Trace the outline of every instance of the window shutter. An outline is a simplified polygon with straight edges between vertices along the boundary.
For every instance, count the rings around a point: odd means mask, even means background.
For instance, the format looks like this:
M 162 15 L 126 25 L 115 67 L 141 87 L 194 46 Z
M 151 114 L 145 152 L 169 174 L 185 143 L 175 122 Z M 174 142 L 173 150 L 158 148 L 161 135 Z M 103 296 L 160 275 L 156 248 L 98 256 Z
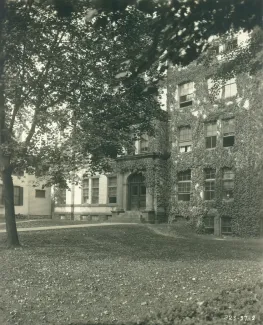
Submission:
M 19 205 L 22 206 L 23 206 L 23 187 L 19 187 Z

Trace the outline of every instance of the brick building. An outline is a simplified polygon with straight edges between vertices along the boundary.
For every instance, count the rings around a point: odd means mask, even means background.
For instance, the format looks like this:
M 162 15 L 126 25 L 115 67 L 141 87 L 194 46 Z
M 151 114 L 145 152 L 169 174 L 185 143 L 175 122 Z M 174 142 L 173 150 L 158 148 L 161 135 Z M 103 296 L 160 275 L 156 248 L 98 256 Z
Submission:
M 241 34 L 233 38 L 225 41 L 223 45 L 216 43 L 210 53 L 211 59 L 209 65 L 201 65 L 194 62 L 185 68 L 169 67 L 167 75 L 167 110 L 169 121 L 156 124 L 156 137 L 144 137 L 135 143 L 135 154 L 119 157 L 116 161 L 114 174 L 108 175 L 99 175 L 84 179 L 81 186 L 75 185 L 70 192 L 65 190 L 56 206 L 54 216 L 58 218 L 97 219 L 140 221 L 163 221 L 174 222 L 182 217 L 192 223 L 198 231 L 207 232 L 216 234 L 255 235 L 259 234 L 262 208 L 262 178 L 259 163 L 262 159 L 260 142 L 261 128 L 263 124 L 262 113 L 262 71 L 259 71 L 252 77 L 245 73 L 224 81 L 215 93 L 213 74 L 221 59 L 221 54 L 241 45 L 245 37 Z
M 171 152 L 169 217 L 171 222 L 181 217 L 186 218 L 193 222 L 199 231 L 211 232 L 217 234 L 258 235 L 260 227 L 260 211 L 262 211 L 262 175 L 261 171 L 262 151 L 260 143 L 262 142 L 262 71 L 258 71 L 253 77 L 245 73 L 236 76 L 221 83 L 215 92 L 213 75 L 216 67 L 222 59 L 221 54 L 241 44 L 243 38 L 242 34 L 220 45 L 215 43 L 214 50 L 207 54 L 212 56 L 209 65 L 199 65 L 194 62 L 186 68 L 182 69 L 170 67 L 167 79 L 167 106 L 170 118 L 170 144 Z

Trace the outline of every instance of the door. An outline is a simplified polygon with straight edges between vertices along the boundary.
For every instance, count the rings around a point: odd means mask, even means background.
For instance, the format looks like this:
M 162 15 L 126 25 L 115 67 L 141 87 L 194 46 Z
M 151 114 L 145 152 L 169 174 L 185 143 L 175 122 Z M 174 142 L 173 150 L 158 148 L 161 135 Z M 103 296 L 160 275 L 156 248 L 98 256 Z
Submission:
M 139 174 L 133 174 L 129 176 L 128 181 L 129 189 L 128 193 L 129 197 L 128 203 L 129 201 L 129 205 L 128 209 L 131 210 L 142 210 L 146 208 L 146 192 L 145 179 L 143 175 Z

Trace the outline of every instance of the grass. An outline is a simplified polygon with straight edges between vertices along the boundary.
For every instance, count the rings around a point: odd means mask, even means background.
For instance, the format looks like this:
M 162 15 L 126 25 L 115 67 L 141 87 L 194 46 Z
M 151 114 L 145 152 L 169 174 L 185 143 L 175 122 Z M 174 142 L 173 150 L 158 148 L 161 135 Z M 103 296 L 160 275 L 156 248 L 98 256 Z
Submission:
M 204 319 L 199 323 L 196 318 L 193 323 L 188 322 L 188 316 L 179 322 L 175 310 L 196 309 L 208 301 L 212 301 L 211 307 L 215 305 L 214 299 L 222 296 L 222 290 L 237 290 L 245 284 L 251 285 L 262 280 L 262 241 L 234 240 L 218 241 L 208 237 L 191 236 L 182 238 L 159 235 L 159 227 L 139 225 L 115 226 L 42 231 L 20 233 L 23 249 L 5 250 L 5 233 L 0 234 L 0 324 L 6 325 L 79 324 L 126 324 L 138 321 L 149 315 L 151 317 L 164 310 L 172 310 L 170 318 L 178 321 L 164 324 L 206 324 Z M 226 309 L 225 314 L 231 314 L 231 310 Z M 156 320 L 154 324 L 162 324 Z

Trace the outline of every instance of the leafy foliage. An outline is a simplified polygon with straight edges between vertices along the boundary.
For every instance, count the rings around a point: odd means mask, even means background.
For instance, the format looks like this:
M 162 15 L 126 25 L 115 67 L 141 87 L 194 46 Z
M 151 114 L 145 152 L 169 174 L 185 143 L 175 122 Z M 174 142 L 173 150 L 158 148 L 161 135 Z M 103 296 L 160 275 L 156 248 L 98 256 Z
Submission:
M 145 77 L 140 76 L 125 86 L 118 77 L 119 66 L 126 72 L 129 68 L 129 56 L 147 46 L 153 36 L 149 18 L 135 10 L 123 14 L 117 24 L 110 24 L 107 29 L 97 28 L 90 23 L 86 23 L 80 13 L 66 20 L 57 15 L 52 8 L 36 2 L 29 9 L 20 3 L 9 3 L 7 20 L 9 35 L 6 47 L 7 54 L 6 63 L 6 93 L 7 115 L 6 120 L 9 132 L 9 144 L 4 147 L 11 156 L 13 169 L 24 169 L 39 176 L 50 175 L 47 184 L 58 183 L 63 186 L 70 172 L 87 165 L 100 170 L 110 168 L 110 160 L 123 152 L 123 148 L 132 142 L 130 134 L 153 130 L 152 125 L 153 118 L 159 117 L 159 104 L 149 85 L 159 80 L 160 73 L 153 67 Z
M 247 0 L 243 1 L 238 0 L 228 1 L 207 1 L 203 0 L 197 1 L 193 0 L 183 1 L 162 1 L 146 0 L 142 1 L 130 0 L 125 1 L 115 0 L 93 0 L 94 7 L 99 10 L 98 22 L 105 21 L 104 14 L 110 12 L 114 12 L 113 19 L 118 20 L 120 11 L 129 10 L 130 6 L 133 6 L 153 17 L 152 22 L 152 28 L 154 31 L 155 37 L 150 47 L 144 54 L 144 59 L 137 68 L 137 72 L 147 70 L 153 62 L 159 61 L 164 62 L 168 60 L 174 64 L 178 64 L 187 65 L 198 57 L 208 45 L 207 42 L 210 36 L 218 35 L 222 35 L 231 30 L 236 31 L 240 29 L 251 30 L 256 26 L 261 26 L 261 0 L 255 0 L 251 1 Z
M 197 228 L 202 228 L 203 224 L 202 220 L 212 208 L 217 208 L 221 217 L 229 215 L 232 219 L 232 230 L 235 235 L 250 236 L 255 236 L 259 234 L 260 212 L 262 208 L 261 198 L 262 188 L 262 122 L 263 124 L 261 81 L 262 77 L 261 62 L 252 74 L 250 62 L 245 65 L 236 61 L 234 72 L 236 72 L 237 96 L 227 99 L 221 98 L 215 99 L 210 96 L 207 79 L 211 78 L 220 79 L 219 87 L 227 79 L 233 77 L 232 73 L 227 74 L 224 68 L 228 64 L 223 57 L 220 61 L 215 58 L 205 65 L 198 64 L 194 62 L 182 71 L 172 67 L 169 72 L 168 93 L 168 104 L 172 114 L 171 126 L 175 131 L 172 135 L 172 147 L 171 157 L 172 161 L 170 187 L 174 189 L 177 183 L 177 172 L 192 169 L 192 193 L 190 202 L 177 202 L 177 191 L 173 190 L 173 201 L 171 205 L 170 220 L 174 219 L 176 215 L 188 217 L 193 220 Z M 175 95 L 179 84 L 190 80 L 195 82 L 195 99 L 192 106 L 181 111 Z M 222 195 L 222 170 L 226 167 L 235 169 L 234 201 L 224 201 Z M 192 130 L 193 144 L 193 152 L 180 154 L 177 147 L 178 136 L 178 127 L 190 124 Z M 204 122 L 217 121 L 220 132 L 216 148 L 212 150 L 206 150 L 204 143 L 205 133 Z M 204 187 L 204 168 L 216 168 L 215 199 L 210 201 L 205 201 L 203 197 Z M 222 119 L 235 117 L 235 143 L 233 147 L 224 148 L 222 142 Z M 254 63 L 261 53 L 258 41 L 262 32 L 260 30 L 255 32 L 256 39 L 252 38 L 250 43 L 255 45 L 254 49 L 257 54 Z M 237 50 L 236 57 L 234 53 L 225 54 L 232 56 L 233 60 L 246 50 Z M 246 54 L 250 56 L 250 51 Z

